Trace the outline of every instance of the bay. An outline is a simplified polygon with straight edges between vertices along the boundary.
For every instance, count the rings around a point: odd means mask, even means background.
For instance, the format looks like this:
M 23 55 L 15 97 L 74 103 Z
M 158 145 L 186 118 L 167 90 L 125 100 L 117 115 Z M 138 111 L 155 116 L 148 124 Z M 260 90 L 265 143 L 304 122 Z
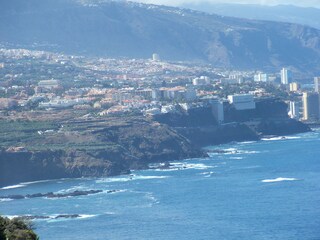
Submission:
M 119 176 L 111 178 L 87 179 L 65 179 L 18 184 L 1 189 L 0 196 L 12 194 L 27 194 L 51 192 L 65 193 L 80 190 L 100 189 L 105 191 L 93 195 L 50 199 L 40 198 L 17 200 L 0 200 L 0 214 L 11 217 L 21 215 L 49 216 L 52 218 L 34 220 L 36 231 L 42 240 L 65 239 L 108 239 L 113 240 L 136 239 L 149 239 L 154 240 L 167 239 L 230 239 L 270 239 L 311 240 L 320 239 L 320 130 L 314 132 L 285 137 L 266 139 L 255 142 L 232 143 L 218 146 L 207 147 L 210 157 L 206 158 L 172 162 L 169 169 L 153 169 L 134 172 L 130 175 Z M 62 214 L 79 214 L 78 218 L 54 218 Z M 111 194 L 108 190 L 118 190 Z

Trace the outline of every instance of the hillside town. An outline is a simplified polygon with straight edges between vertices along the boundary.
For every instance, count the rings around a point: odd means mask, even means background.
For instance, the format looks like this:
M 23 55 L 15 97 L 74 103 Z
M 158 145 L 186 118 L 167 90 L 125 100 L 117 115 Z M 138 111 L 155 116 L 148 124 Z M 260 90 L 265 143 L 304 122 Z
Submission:
M 119 59 L 89 58 L 59 54 L 41 51 L 35 51 L 20 49 L 0 49 L 0 116 L 14 115 L 26 111 L 57 111 L 69 109 L 78 110 L 85 110 L 96 116 L 132 114 L 133 113 L 153 116 L 178 111 L 185 111 L 192 108 L 199 108 L 210 105 L 216 119 L 220 124 L 224 122 L 224 107 L 226 103 L 231 104 L 237 111 L 255 109 L 255 102 L 261 99 L 273 98 L 285 101 L 288 106 L 288 115 L 292 118 L 312 123 L 318 123 L 320 114 L 319 105 L 320 77 L 314 77 L 313 84 L 307 84 L 296 79 L 290 68 L 285 67 L 277 72 L 268 73 L 261 71 L 247 71 L 219 69 L 207 64 L 182 62 L 172 62 L 162 61 L 158 54 L 153 54 L 150 59 Z

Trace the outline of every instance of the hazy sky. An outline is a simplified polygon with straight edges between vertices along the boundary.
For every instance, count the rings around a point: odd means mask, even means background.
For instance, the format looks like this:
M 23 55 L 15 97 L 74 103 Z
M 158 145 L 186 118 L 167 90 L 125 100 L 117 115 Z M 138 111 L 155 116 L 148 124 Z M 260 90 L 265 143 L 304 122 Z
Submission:
M 175 6 L 180 5 L 184 3 L 197 3 L 202 2 L 223 3 L 239 3 L 248 4 L 246 3 L 253 4 L 274 5 L 285 4 L 289 4 L 306 7 L 313 7 L 320 8 L 320 0 L 134 0 L 140 2 L 158 4 L 171 5 Z

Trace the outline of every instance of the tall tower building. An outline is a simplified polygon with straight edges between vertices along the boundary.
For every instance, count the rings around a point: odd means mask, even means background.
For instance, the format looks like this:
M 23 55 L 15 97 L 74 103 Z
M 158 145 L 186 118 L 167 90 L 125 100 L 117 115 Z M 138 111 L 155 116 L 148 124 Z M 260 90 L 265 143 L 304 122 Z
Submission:
M 160 57 L 159 54 L 155 53 L 153 53 L 152 56 L 152 60 L 155 61 L 160 61 Z
M 286 85 L 290 83 L 291 79 L 291 71 L 286 68 L 283 68 L 280 73 L 281 75 L 281 84 Z
M 296 119 L 299 120 L 300 118 L 300 112 L 299 110 L 301 107 L 300 103 L 294 101 L 290 101 L 289 104 L 289 110 L 288 114 L 290 118 Z
M 304 92 L 303 95 L 302 99 L 303 105 L 303 120 L 314 121 L 320 120 L 319 119 L 319 99 L 319 95 L 318 93 Z
M 314 82 L 315 92 L 318 93 L 320 92 L 320 77 L 314 77 Z
M 291 92 L 297 92 L 300 88 L 300 84 L 296 82 L 293 82 L 289 84 L 289 88 Z

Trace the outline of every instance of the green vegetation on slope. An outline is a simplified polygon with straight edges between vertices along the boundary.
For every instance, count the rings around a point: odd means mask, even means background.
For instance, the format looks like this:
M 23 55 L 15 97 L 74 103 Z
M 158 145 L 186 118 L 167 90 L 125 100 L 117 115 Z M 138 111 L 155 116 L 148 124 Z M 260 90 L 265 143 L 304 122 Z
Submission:
M 5 218 L 0 216 L 0 240 L 34 240 L 39 239 L 32 229 L 31 224 L 18 218 L 14 218 L 10 220 L 9 218 Z

